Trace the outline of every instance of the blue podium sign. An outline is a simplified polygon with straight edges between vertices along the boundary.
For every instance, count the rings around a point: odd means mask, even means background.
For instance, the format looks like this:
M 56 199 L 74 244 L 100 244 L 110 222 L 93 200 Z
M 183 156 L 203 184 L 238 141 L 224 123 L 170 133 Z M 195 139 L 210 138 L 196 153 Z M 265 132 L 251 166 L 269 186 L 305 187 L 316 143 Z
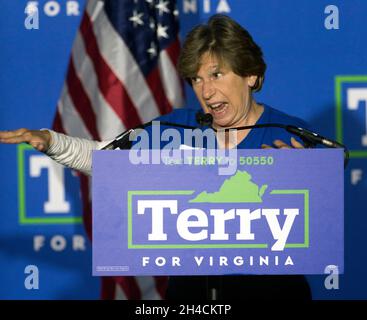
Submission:
M 343 151 L 338 149 L 272 150 L 238 150 L 234 153 L 226 156 L 218 150 L 202 150 L 194 154 L 188 150 L 183 150 L 169 156 L 160 151 L 143 151 L 138 154 L 131 151 L 94 151 L 93 156 L 93 275 L 100 276 L 127 275 L 207 275 L 230 274 L 323 274 L 326 266 L 337 265 L 340 273 L 344 272 L 344 196 Z

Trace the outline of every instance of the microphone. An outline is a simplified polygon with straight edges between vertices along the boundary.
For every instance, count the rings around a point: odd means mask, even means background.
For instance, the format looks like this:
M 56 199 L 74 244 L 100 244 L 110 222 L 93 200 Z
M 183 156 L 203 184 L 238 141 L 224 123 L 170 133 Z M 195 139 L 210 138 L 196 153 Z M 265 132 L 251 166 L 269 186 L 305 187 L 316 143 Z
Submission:
M 130 134 L 135 131 L 134 129 L 130 129 L 125 131 L 116 137 L 115 138 L 114 140 L 105 146 L 100 149 L 103 150 L 112 150 L 119 149 L 123 150 L 126 149 L 130 149 L 131 145 L 131 141 L 129 139 Z
M 212 128 L 213 130 L 212 126 L 213 120 L 213 116 L 209 113 L 202 114 L 200 111 L 196 113 L 196 119 L 197 123 L 201 126 L 208 126 Z
M 341 144 L 336 141 L 329 139 L 326 138 L 316 133 L 303 128 L 290 125 L 286 125 L 286 130 L 291 133 L 296 135 L 302 139 L 304 139 L 303 138 L 312 142 L 316 144 L 321 144 L 327 147 L 332 148 L 346 148 L 345 146 Z

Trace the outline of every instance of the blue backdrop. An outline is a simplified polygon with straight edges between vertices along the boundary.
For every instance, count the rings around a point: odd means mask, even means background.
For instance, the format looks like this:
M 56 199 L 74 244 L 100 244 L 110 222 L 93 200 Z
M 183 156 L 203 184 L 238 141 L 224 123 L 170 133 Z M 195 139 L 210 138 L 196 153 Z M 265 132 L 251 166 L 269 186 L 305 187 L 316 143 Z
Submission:
M 218 12 L 227 13 L 246 27 L 263 50 L 268 67 L 264 88 L 256 97 L 257 101 L 265 102 L 286 112 L 304 119 L 322 134 L 346 143 L 351 150 L 351 161 L 345 173 L 345 274 L 339 277 L 339 289 L 329 290 L 324 286 L 325 275 L 308 277 L 315 299 L 367 299 L 367 277 L 363 269 L 367 259 L 364 237 L 367 231 L 367 211 L 365 206 L 366 180 L 364 173 L 367 155 L 366 122 L 367 94 L 367 30 L 364 26 L 367 4 L 365 0 L 335 1 L 283 0 L 179 0 L 182 38 L 193 25 Z M 91 276 L 91 248 L 82 226 L 78 180 L 72 172 L 41 161 L 42 154 L 27 148 L 0 144 L 0 212 L 2 222 L 0 226 L 0 299 L 91 299 L 99 297 L 99 280 Z M 39 30 L 27 30 L 24 24 L 26 17 L 25 10 L 28 0 L 0 0 L 0 59 L 1 63 L 0 84 L 0 130 L 23 127 L 32 128 L 50 127 L 63 83 L 73 39 L 83 11 L 84 1 L 57 1 L 60 11 L 50 11 L 50 0 L 37 0 L 39 11 Z M 36 265 L 39 273 L 39 290 L 28 290 L 25 285 L 28 265 Z M 198 105 L 192 91 L 187 87 L 187 105 Z M 60 200 L 58 212 L 46 205 L 51 196 L 54 201 Z M 64 185 L 55 185 L 54 175 L 64 175 Z M 65 200 L 61 201 L 60 192 L 65 192 Z

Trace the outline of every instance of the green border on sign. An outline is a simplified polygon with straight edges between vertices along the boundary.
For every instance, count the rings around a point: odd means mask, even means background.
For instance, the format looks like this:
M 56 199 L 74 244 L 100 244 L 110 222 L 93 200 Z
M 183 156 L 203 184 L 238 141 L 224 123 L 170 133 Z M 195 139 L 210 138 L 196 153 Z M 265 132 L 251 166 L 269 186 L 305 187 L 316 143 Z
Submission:
M 345 83 L 352 83 L 367 82 L 367 75 L 345 75 L 341 76 L 335 76 L 335 92 L 336 114 L 336 119 L 335 117 L 336 125 L 336 140 L 343 143 L 343 119 L 342 100 L 343 96 L 342 95 L 342 85 Z M 367 158 L 367 150 L 349 150 L 350 158 Z
M 196 191 L 188 190 L 175 190 L 151 191 L 139 190 L 141 191 L 128 191 L 128 249 L 203 249 L 242 248 L 253 249 L 268 248 L 268 244 L 263 243 L 257 244 L 187 244 L 172 244 L 156 245 L 158 244 L 150 245 L 139 245 L 133 244 L 132 237 L 132 221 L 133 217 L 132 212 L 132 197 L 136 195 L 191 195 Z M 309 190 L 273 190 L 270 194 L 304 194 L 304 224 L 305 222 L 304 231 L 304 243 L 288 243 L 284 246 L 287 248 L 305 248 L 309 247 Z
M 304 198 L 304 242 L 302 243 L 287 243 L 285 244 L 285 248 L 308 248 L 309 246 L 309 190 L 305 189 L 303 190 L 274 190 L 269 193 L 272 194 L 285 194 L 290 195 L 299 194 L 303 194 Z
M 26 197 L 25 174 L 25 159 L 24 155 L 25 151 L 30 150 L 34 150 L 33 147 L 27 144 L 21 144 L 17 146 L 18 178 L 18 196 L 19 218 L 19 223 L 31 225 L 36 224 L 82 224 L 82 217 L 27 217 L 26 208 Z

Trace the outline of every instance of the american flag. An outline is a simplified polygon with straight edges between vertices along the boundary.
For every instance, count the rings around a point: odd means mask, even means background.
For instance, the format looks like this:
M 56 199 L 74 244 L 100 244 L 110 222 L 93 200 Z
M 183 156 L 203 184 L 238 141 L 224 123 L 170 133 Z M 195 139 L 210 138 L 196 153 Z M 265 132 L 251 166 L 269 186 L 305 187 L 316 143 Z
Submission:
M 176 66 L 179 52 L 178 25 L 178 13 L 175 1 L 169 0 L 109 0 L 103 1 L 89 0 L 86 5 L 85 11 L 73 45 L 68 69 L 53 125 L 54 130 L 73 136 L 96 140 L 109 140 L 125 130 L 149 121 L 158 116 L 169 112 L 175 107 L 182 107 L 184 99 L 182 83 L 177 73 Z M 163 299 L 167 283 L 167 277 L 106 277 L 102 279 L 101 299 Z M 92 218 L 89 188 L 90 180 L 86 177 L 81 175 L 81 184 L 83 203 L 83 220 L 88 236 L 92 237 Z

